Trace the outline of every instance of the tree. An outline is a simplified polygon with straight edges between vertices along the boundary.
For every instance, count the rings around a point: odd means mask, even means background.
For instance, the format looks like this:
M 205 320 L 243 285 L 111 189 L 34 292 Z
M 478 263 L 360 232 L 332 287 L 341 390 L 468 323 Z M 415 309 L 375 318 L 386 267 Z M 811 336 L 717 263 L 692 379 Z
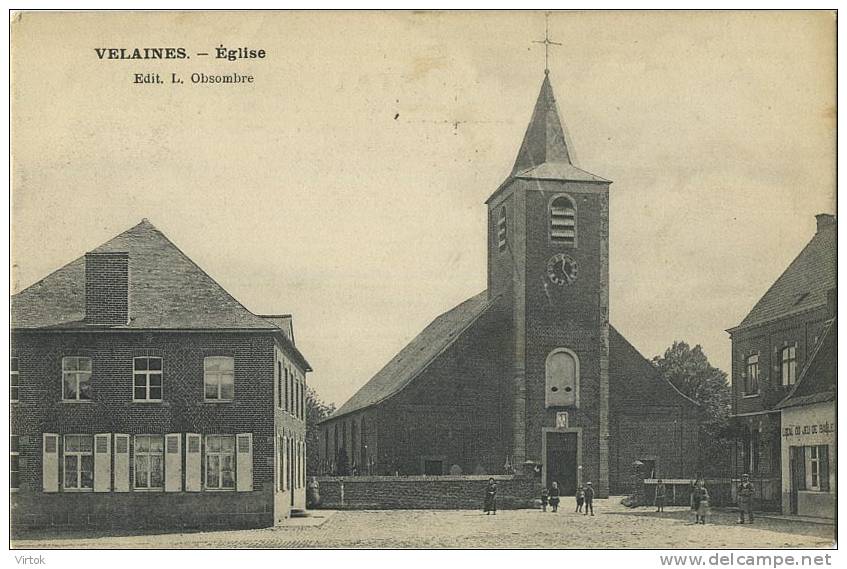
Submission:
M 662 375 L 680 391 L 695 401 L 700 405 L 704 415 L 701 425 L 699 454 L 701 471 L 716 474 L 728 466 L 729 449 L 733 438 L 730 420 L 731 404 L 731 389 L 725 372 L 711 365 L 701 346 L 697 345 L 692 348 L 685 341 L 674 341 L 671 347 L 666 350 L 663 356 L 655 356 L 651 362 Z
M 324 403 L 318 396 L 315 390 L 311 387 L 307 385 L 306 394 L 306 439 L 307 473 L 310 475 L 316 475 L 320 473 L 320 446 L 320 437 L 318 423 L 325 418 L 329 416 L 334 412 L 336 408 L 334 403 Z

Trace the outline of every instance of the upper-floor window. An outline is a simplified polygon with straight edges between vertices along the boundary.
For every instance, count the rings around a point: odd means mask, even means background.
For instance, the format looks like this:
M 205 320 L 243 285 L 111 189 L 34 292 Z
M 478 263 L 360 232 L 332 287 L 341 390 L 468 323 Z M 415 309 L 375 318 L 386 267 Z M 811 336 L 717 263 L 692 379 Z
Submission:
M 164 437 L 160 435 L 136 435 L 134 449 L 134 485 L 135 489 L 154 490 L 164 490 Z
M 16 357 L 10 357 L 10 401 L 14 402 L 19 400 L 19 359 Z
M 746 357 L 744 380 L 744 394 L 754 394 L 758 393 L 759 363 L 759 357 L 757 353 Z
M 94 475 L 93 437 L 90 435 L 64 435 L 64 490 L 92 490 Z
M 283 406 L 283 394 L 284 390 L 283 383 L 283 375 L 282 362 L 278 361 L 277 364 L 277 407 L 282 410 Z
M 163 384 L 162 357 L 135 357 L 133 365 L 134 382 L 133 397 L 134 401 L 162 401 Z
M 568 196 L 558 196 L 550 202 L 549 210 L 550 232 L 550 238 L 552 242 L 560 243 L 568 245 L 575 245 L 577 228 L 576 221 L 576 211 L 574 203 Z
M 796 346 L 789 346 L 781 349 L 781 369 L 782 385 L 786 386 L 795 384 L 797 369 Z
M 290 377 L 289 371 L 286 366 L 284 369 L 285 380 L 284 384 L 285 394 L 285 404 L 284 408 L 286 411 L 290 411 L 290 394 L 289 396 L 290 388 L 289 384 L 290 382 Z
M 206 456 L 205 485 L 207 489 L 220 490 L 234 490 L 236 486 L 235 473 L 235 437 L 231 435 L 206 435 Z
M 506 207 L 504 206 L 500 208 L 499 214 L 497 235 L 498 243 L 498 250 L 502 252 L 507 248 L 507 218 Z
M 19 489 L 19 436 L 17 435 L 10 434 L 10 473 L 9 477 L 11 490 L 15 490 Z
M 65 400 L 91 400 L 91 394 L 92 359 L 88 357 L 74 357 L 62 357 L 62 398 Z
M 212 356 L 204 358 L 204 391 L 206 400 L 221 401 L 231 401 L 234 397 L 234 358 L 222 356 Z

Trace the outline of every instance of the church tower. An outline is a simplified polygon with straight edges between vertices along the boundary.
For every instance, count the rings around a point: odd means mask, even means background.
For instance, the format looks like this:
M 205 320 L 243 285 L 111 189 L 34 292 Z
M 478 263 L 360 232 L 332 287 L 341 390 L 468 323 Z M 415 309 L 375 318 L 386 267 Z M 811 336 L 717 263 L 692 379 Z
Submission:
M 526 133 L 509 177 L 486 202 L 488 206 L 488 297 L 511 305 L 513 332 L 513 364 L 510 373 L 512 406 L 512 460 L 515 465 L 542 464 L 545 485 L 557 481 L 564 494 L 572 494 L 577 484 L 592 481 L 598 496 L 609 495 L 609 328 L 608 203 L 610 181 L 580 169 L 575 165 L 574 152 L 560 117 L 549 76 L 546 72 Z

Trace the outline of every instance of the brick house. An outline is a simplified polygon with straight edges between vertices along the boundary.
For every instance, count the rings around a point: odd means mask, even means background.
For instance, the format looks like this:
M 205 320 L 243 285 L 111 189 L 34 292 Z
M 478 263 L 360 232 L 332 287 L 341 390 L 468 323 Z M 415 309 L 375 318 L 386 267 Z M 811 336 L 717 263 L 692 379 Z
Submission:
M 295 346 L 291 316 L 263 316 L 250 313 L 148 221 L 142 222 L 15 295 L 11 299 L 11 509 L 13 526 L 154 526 L 158 527 L 271 526 L 295 508 L 305 508 L 305 375 L 311 367 Z
M 791 393 L 815 347 L 821 339 L 827 322 L 835 316 L 837 275 L 836 264 L 836 221 L 833 215 L 821 214 L 817 217 L 817 233 L 738 325 L 728 330 L 732 344 L 732 413 L 740 433 L 736 441 L 733 462 L 734 478 L 748 472 L 759 489 L 761 505 L 765 509 L 778 510 L 788 505 L 783 502 L 789 496 L 783 489 L 781 456 L 782 434 L 781 410 L 776 406 Z
M 834 318 L 827 322 L 821 336 L 798 379 L 787 396 L 775 407 L 781 411 L 782 508 L 784 513 L 835 519 L 837 488 L 836 401 L 837 339 L 837 322 Z
M 573 494 L 577 484 L 592 481 L 599 496 L 630 490 L 633 462 L 643 462 L 646 477 L 693 477 L 697 467 L 699 407 L 658 375 L 651 364 L 609 323 L 609 181 L 576 167 L 559 115 L 550 80 L 546 74 L 518 156 L 509 176 L 488 199 L 488 288 L 435 319 L 333 415 L 322 422 L 320 451 L 325 473 L 414 474 L 494 474 L 533 470 L 549 485 L 557 480 L 564 494 Z

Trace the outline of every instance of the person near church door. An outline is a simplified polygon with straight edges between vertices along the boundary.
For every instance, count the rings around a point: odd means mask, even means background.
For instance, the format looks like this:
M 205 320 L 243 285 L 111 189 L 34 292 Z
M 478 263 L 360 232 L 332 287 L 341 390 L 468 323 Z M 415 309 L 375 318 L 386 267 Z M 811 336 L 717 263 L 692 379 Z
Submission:
M 582 510 L 585 499 L 585 491 L 583 486 L 579 485 L 576 492 L 576 513 L 582 513 Z
M 486 489 L 484 503 L 484 512 L 488 515 L 492 513 L 496 516 L 496 498 L 497 486 L 494 478 L 490 478 Z
M 592 482 L 588 481 L 585 488 L 585 508 L 584 515 L 588 515 L 590 509 L 590 515 L 594 517 L 593 505 L 593 501 L 595 493 L 592 484 Z
M 560 492 L 557 481 L 554 481 L 550 490 L 550 503 L 553 512 L 557 512 L 560 499 Z
M 546 486 L 542 486 L 541 493 L 541 500 L 543 512 L 547 512 L 549 494 L 547 489 Z

